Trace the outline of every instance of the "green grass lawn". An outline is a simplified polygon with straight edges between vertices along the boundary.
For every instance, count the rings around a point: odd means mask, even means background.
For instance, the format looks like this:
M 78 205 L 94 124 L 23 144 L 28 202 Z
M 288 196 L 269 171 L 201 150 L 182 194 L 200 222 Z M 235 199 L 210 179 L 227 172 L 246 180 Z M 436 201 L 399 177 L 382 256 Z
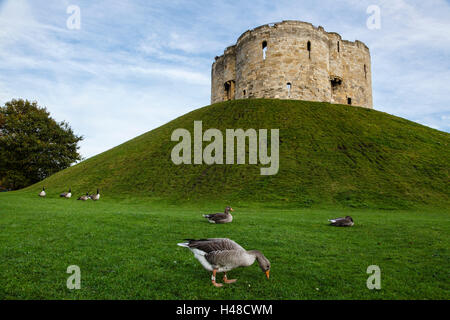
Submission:
M 202 217 L 202 213 L 221 211 L 226 204 L 192 204 L 178 205 L 153 200 L 135 199 L 121 200 L 104 198 L 97 202 L 84 202 L 55 198 L 40 199 L 35 193 L 0 193 L 0 299 L 449 299 L 449 250 L 450 210 L 430 209 L 407 211 L 396 210 L 285 208 L 278 205 L 231 203 L 235 211 L 233 223 L 225 225 L 211 225 Z M 185 238 L 202 238 L 207 237 L 229 237 L 248 249 L 259 249 L 272 263 L 271 277 L 268 281 L 257 265 L 230 271 L 229 277 L 238 279 L 237 283 L 218 288 L 211 286 L 210 275 L 193 256 L 189 250 L 176 246 Z M 67 275 L 66 270 L 69 265 L 78 265 L 81 269 L 81 290 L 69 290 L 66 286 Z M 381 269 L 381 290 L 369 290 L 366 286 L 368 265 L 378 265 Z M 327 219 L 349 214 L 355 219 L 355 226 L 351 228 L 336 228 L 328 226 Z

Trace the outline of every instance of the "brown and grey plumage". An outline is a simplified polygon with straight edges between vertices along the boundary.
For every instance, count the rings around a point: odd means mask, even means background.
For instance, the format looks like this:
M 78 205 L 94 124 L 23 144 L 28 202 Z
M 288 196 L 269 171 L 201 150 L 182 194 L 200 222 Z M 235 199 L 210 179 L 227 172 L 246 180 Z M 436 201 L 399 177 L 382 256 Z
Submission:
M 72 194 L 71 192 L 71 188 L 70 187 L 68 192 L 64 192 L 60 194 L 60 197 L 69 198 L 71 198 Z
M 349 227 L 354 225 L 354 222 L 352 218 L 353 217 L 347 216 L 344 219 L 343 217 L 329 220 L 330 224 L 330 225 L 342 227 Z
M 223 279 L 225 283 L 232 283 L 236 281 L 236 279 L 227 279 L 226 273 L 231 270 L 238 267 L 244 267 L 252 265 L 256 260 L 262 270 L 269 279 L 270 265 L 269 261 L 259 250 L 250 250 L 248 251 L 234 241 L 227 238 L 211 238 L 198 240 L 190 239 L 185 239 L 188 241 L 183 243 L 178 243 L 179 246 L 186 247 L 192 251 L 195 257 L 202 265 L 207 270 L 213 272 L 211 280 L 214 286 L 219 287 L 223 285 L 216 282 L 216 272 L 224 272 L 224 277 Z
M 229 206 L 228 206 L 224 209 L 226 210 L 222 213 L 206 214 L 202 216 L 207 219 L 211 223 L 221 224 L 222 223 L 228 223 L 232 222 L 233 218 L 233 217 L 230 212 L 235 211 Z
M 80 200 L 85 201 L 90 199 L 90 197 L 87 191 L 86 195 L 81 196 L 76 200 Z
M 99 200 L 100 198 L 99 188 L 98 190 L 97 188 L 97 193 L 94 195 L 90 195 L 90 198 L 95 201 Z
M 42 197 L 46 197 L 45 187 L 44 186 L 42 190 L 39 194 L 39 196 Z

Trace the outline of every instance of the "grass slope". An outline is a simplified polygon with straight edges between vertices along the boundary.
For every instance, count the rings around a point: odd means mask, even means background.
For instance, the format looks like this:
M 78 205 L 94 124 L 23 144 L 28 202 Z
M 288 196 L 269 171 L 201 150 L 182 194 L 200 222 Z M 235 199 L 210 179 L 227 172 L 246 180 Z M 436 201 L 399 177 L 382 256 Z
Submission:
M 114 148 L 54 175 L 26 190 L 37 193 L 45 184 L 49 193 L 55 195 L 71 187 L 75 194 L 80 195 L 100 187 L 103 193 L 115 197 L 128 195 L 165 198 L 180 200 L 195 199 L 266 201 L 280 201 L 297 206 L 308 207 L 315 204 L 329 204 L 355 207 L 388 208 L 403 208 L 418 204 L 446 207 L 450 202 L 448 188 L 450 156 L 450 135 L 389 114 L 357 107 L 302 101 L 254 99 L 224 102 L 198 109 Z M 278 174 L 273 176 L 260 176 L 259 165 L 174 165 L 171 160 L 171 150 L 177 143 L 170 140 L 172 132 L 178 128 L 187 128 L 192 134 L 194 120 L 203 120 L 203 131 L 209 128 L 217 128 L 225 135 L 225 128 L 280 129 L 280 168 Z
M 132 202 L 107 199 L 85 202 L 54 198 L 41 199 L 34 195 L 12 192 L 1 194 L 0 229 L 0 299 L 448 299 L 450 290 L 448 281 L 450 220 L 449 211 L 432 210 L 418 211 L 351 209 L 340 210 L 322 209 L 271 209 L 266 206 L 234 206 L 235 216 L 233 223 L 225 225 L 211 225 L 200 214 L 217 210 L 222 205 L 194 206 L 176 206 L 159 204 L 143 199 L 136 199 Z M 228 276 L 239 279 L 236 283 L 217 289 L 210 284 L 210 275 L 187 249 L 176 246 L 183 238 L 230 237 L 248 249 L 260 249 L 272 263 L 271 277 L 268 281 L 257 265 L 231 271 Z M 69 265 L 78 265 L 81 270 L 81 290 L 70 290 L 66 288 L 67 275 L 66 270 Z M 381 270 L 381 290 L 369 290 L 366 286 L 368 265 L 378 265 Z M 327 225 L 327 218 L 351 214 L 357 223 L 351 228 L 335 228 Z

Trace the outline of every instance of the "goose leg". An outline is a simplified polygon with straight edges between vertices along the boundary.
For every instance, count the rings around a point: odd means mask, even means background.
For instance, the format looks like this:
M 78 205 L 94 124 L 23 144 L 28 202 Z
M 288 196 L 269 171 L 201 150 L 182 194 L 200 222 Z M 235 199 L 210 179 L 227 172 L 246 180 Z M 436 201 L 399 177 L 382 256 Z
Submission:
M 224 273 L 224 275 L 223 279 L 224 283 L 233 283 L 237 281 L 237 279 L 228 279 L 226 273 Z
M 217 270 L 215 269 L 214 268 L 213 273 L 211 279 L 212 280 L 212 284 L 217 287 L 222 287 L 223 285 L 224 284 L 218 283 L 216 283 L 216 274 Z

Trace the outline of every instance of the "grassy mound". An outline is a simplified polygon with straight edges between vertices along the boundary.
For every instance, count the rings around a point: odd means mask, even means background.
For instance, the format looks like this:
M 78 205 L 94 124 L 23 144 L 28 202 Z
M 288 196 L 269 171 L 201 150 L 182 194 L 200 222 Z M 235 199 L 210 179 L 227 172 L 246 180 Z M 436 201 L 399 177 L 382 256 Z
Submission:
M 254 99 L 224 102 L 198 109 L 116 147 L 60 172 L 37 184 L 27 188 L 25 192 L 37 192 L 45 185 L 50 196 L 54 196 L 70 187 L 75 195 L 81 195 L 87 191 L 94 192 L 98 186 L 103 195 L 109 197 L 149 197 L 178 200 L 268 201 L 307 207 L 314 205 L 338 205 L 362 208 L 403 208 L 419 205 L 446 206 L 450 203 L 448 190 L 450 155 L 450 135 L 389 114 L 357 107 L 302 101 Z M 184 128 L 193 133 L 194 120 L 203 120 L 203 130 L 216 127 L 225 135 L 225 129 L 280 129 L 280 162 L 278 174 L 271 176 L 260 176 L 260 165 L 174 165 L 171 160 L 171 150 L 178 142 L 171 142 L 171 133 L 178 128 Z

